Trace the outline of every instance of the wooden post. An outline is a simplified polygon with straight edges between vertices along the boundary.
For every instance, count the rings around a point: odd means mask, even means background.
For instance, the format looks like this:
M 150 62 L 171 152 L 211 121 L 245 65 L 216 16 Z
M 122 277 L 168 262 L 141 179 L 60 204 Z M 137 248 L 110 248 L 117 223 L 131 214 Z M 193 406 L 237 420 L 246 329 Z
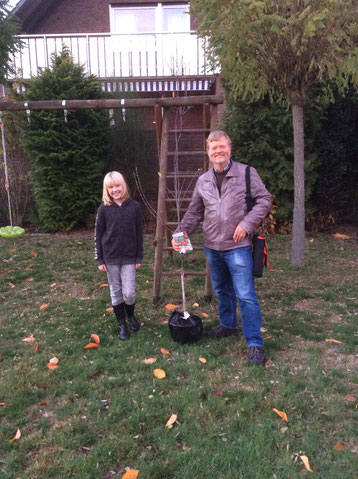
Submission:
M 160 162 L 158 194 L 157 217 L 155 247 L 154 274 L 153 293 L 153 302 L 156 303 L 160 300 L 162 271 L 163 248 L 163 239 L 165 224 L 166 183 L 168 150 L 168 117 L 169 113 L 167 108 L 164 108 L 163 117 L 160 154 L 159 162 Z

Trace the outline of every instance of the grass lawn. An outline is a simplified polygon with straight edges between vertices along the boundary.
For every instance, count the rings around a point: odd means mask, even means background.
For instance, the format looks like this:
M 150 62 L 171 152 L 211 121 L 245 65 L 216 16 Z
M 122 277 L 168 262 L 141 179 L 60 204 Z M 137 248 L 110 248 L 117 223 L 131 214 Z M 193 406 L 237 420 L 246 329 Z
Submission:
M 270 237 L 270 268 L 256 283 L 262 309 L 266 356 L 270 360 L 266 368 L 246 365 L 247 349 L 242 337 L 217 340 L 204 339 L 192 345 L 180 345 L 172 341 L 166 321 L 170 315 L 164 306 L 168 303 L 181 304 L 180 279 L 164 279 L 161 304 L 152 305 L 152 273 L 153 255 L 152 238 L 147 237 L 144 263 L 137 276 L 137 315 L 144 327 L 128 341 L 119 342 L 113 313 L 106 311 L 111 306 L 105 274 L 98 271 L 93 258 L 92 234 L 73 235 L 29 235 L 17 240 L 0 239 L 0 349 L 0 475 L 1 479 L 94 478 L 122 478 L 128 468 L 139 470 L 138 479 L 298 479 L 306 476 L 315 479 L 356 479 L 358 468 L 358 324 L 358 251 L 355 239 L 341 240 L 328 234 L 307 236 L 305 268 L 296 269 L 289 265 L 290 237 Z M 217 303 L 205 304 L 202 277 L 186 279 L 187 304 L 200 303 L 194 313 L 202 315 L 205 329 L 217 324 Z M 203 269 L 201 253 L 191 253 L 185 258 L 189 269 Z M 84 349 L 93 332 L 100 337 L 100 348 Z M 164 267 L 172 270 L 179 267 L 179 256 L 165 258 Z M 58 368 L 51 370 L 46 366 L 52 357 L 58 357 Z M 166 372 L 165 379 L 157 379 L 152 372 L 158 367 Z M 170 428 L 165 425 L 172 414 L 177 414 L 177 422 Z M 301 456 L 307 456 L 312 472 L 306 470 Z M 274 408 L 287 414 L 287 422 L 274 412 Z M 158 358 L 154 364 L 144 364 L 145 358 Z M 12 441 L 18 429 L 22 436 Z M 162 354 L 161 348 L 169 349 L 169 354 Z M 22 340 L 33 335 L 33 341 Z

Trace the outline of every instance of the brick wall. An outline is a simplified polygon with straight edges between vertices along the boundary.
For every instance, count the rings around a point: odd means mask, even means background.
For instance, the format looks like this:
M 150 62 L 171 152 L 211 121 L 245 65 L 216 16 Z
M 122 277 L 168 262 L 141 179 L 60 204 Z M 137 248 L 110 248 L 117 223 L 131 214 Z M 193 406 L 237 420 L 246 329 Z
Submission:
M 111 6 L 119 6 L 141 4 L 149 4 L 153 5 L 153 0 L 111 0 L 62 0 L 55 3 L 45 14 L 41 16 L 41 11 L 35 13 L 38 19 L 30 29 L 25 32 L 31 34 L 80 33 L 101 33 L 110 31 L 109 11 Z M 176 4 L 181 2 L 177 0 L 168 0 L 162 3 L 168 4 L 172 3 Z

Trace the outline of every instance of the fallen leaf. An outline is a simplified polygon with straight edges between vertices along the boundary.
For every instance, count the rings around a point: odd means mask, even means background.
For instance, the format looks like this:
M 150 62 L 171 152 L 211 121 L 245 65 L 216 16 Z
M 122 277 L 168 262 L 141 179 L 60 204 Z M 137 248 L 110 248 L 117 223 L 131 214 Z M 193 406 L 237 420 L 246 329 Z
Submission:
M 308 460 L 307 456 L 303 455 L 301 456 L 300 457 L 300 458 L 302 461 L 305 467 L 309 472 L 313 472 L 309 464 L 309 460 Z
M 357 399 L 353 396 L 347 396 L 345 399 L 348 401 L 353 402 Z
M 49 404 L 49 401 L 47 400 L 45 400 L 40 402 L 39 401 L 38 406 L 44 406 Z
M 334 450 L 335 449 L 339 451 L 341 451 L 345 449 L 343 445 L 338 443 L 339 444 L 335 444 L 334 446 Z
M 283 419 L 283 420 L 288 421 L 287 415 L 286 413 L 275 408 L 271 409 Z
M 29 266 L 24 269 L 27 271 L 31 271 L 32 269 L 32 267 L 29 267 Z
M 33 256 L 37 256 L 37 253 L 36 252 L 32 252 L 31 255 Z
M 208 318 L 208 314 L 206 313 L 202 313 L 202 317 L 207 318 Z
M 50 359 L 49 362 L 49 363 L 54 364 L 58 364 L 59 360 L 57 357 L 54 357 Z
M 11 249 L 10 252 L 16 252 L 16 247 L 15 249 Z
M 31 277 L 29 278 L 27 278 L 26 281 L 27 282 L 29 283 L 34 281 L 35 280 Z
M 148 358 L 143 360 L 144 363 L 147 364 L 152 364 L 157 361 L 157 358 L 153 357 L 154 358 Z
M 347 240 L 350 239 L 350 236 L 343 234 L 337 233 L 333 235 L 335 238 L 343 240 Z
M 84 349 L 97 348 L 101 347 L 100 346 L 99 344 L 95 343 L 88 343 L 85 347 L 84 345 Z
M 113 307 L 110 307 L 106 309 L 107 312 L 112 313 L 113 313 L 114 309 Z
M 261 333 L 263 333 L 267 332 L 267 329 L 263 327 L 261 327 L 260 330 Z
M 172 414 L 170 418 L 168 420 L 166 424 L 166 427 L 171 428 L 176 421 L 177 421 L 177 416 L 176 414 Z
M 263 338 L 264 341 L 272 338 L 270 337 L 272 336 L 267 336 Z
M 159 324 L 168 324 L 168 320 L 164 320 Z
M 175 309 L 179 308 L 179 306 L 172 304 L 166 304 L 165 307 L 168 310 L 175 310 Z
M 219 389 L 215 389 L 214 388 L 213 393 L 218 396 L 223 396 L 223 394 L 224 394 L 222 390 Z
M 129 469 L 122 477 L 122 479 L 137 479 L 139 472 L 139 470 L 137 470 Z
M 12 282 L 9 282 L 8 285 L 9 286 L 12 288 L 16 287 L 15 286 Z
M 38 351 L 39 345 L 37 344 L 32 348 L 36 351 Z
M 49 305 L 47 304 L 42 304 L 39 309 L 42 311 L 43 310 L 47 309 Z
M 0 405 L 0 406 L 4 406 L 7 404 L 5 402 L 1 402 Z
M 35 338 L 34 337 L 32 333 L 30 336 L 22 339 L 23 342 L 30 342 L 34 341 Z
M 15 440 L 19 440 L 21 437 L 21 433 L 20 429 L 17 429 L 17 431 L 15 435 L 10 441 L 10 442 L 14 442 Z
M 146 284 L 149 284 L 149 280 L 146 280 Z
M 95 341 L 96 344 L 100 344 L 100 339 L 98 335 L 96 334 L 91 334 L 91 338 Z
M 329 338 L 325 339 L 325 343 L 326 342 L 330 343 L 343 344 L 343 342 L 338 340 L 336 340 L 332 338 Z
M 53 283 L 50 285 L 50 289 L 51 288 L 55 287 L 57 283 Z
M 101 283 L 99 287 L 101 288 L 108 287 L 108 284 L 106 283 L 102 283 L 102 285 Z
M 193 303 L 192 308 L 196 309 L 197 308 L 199 307 L 199 304 L 197 303 Z
M 266 367 L 269 367 L 273 365 L 273 362 L 271 360 L 267 360 L 265 364 Z
M 101 371 L 99 370 L 94 370 L 90 375 L 91 378 L 95 377 L 100 374 L 101 374 Z
M 166 374 L 164 370 L 160 369 L 155 369 L 153 372 L 154 376 L 158 378 L 159 379 L 165 378 L 166 376 Z
M 58 365 L 53 363 L 48 362 L 50 363 L 47 364 L 47 368 L 51 370 L 58 368 Z
M 161 348 L 160 350 L 163 355 L 168 355 L 170 354 L 169 350 L 165 349 L 166 348 Z
M 205 358 L 201 357 L 199 357 L 199 361 L 204 364 L 208 362 L 207 361 Z

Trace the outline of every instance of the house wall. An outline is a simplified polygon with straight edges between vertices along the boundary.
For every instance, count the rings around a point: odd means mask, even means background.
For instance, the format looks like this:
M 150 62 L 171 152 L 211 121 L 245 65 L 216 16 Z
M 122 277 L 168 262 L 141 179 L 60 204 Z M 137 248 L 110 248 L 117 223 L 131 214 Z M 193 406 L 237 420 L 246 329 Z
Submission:
M 101 33 L 110 31 L 110 27 L 109 12 L 110 6 L 129 6 L 159 3 L 148 0 L 91 0 L 63 0 L 56 2 L 41 16 L 41 8 L 36 14 L 36 21 L 32 18 L 28 20 L 24 18 L 23 24 L 25 32 L 29 34 L 50 34 L 73 33 Z M 185 2 L 178 0 L 164 0 L 162 4 L 179 4 Z M 24 11 L 22 15 L 27 14 Z

